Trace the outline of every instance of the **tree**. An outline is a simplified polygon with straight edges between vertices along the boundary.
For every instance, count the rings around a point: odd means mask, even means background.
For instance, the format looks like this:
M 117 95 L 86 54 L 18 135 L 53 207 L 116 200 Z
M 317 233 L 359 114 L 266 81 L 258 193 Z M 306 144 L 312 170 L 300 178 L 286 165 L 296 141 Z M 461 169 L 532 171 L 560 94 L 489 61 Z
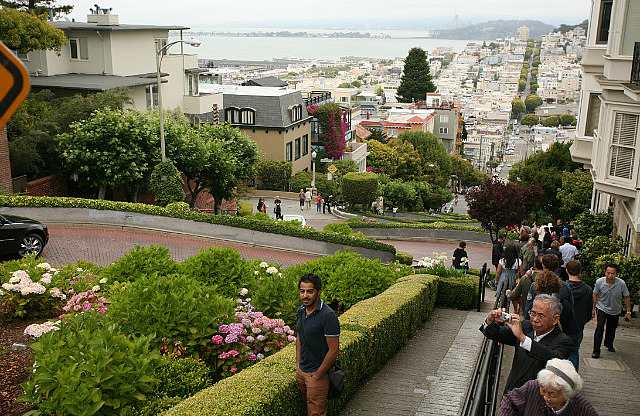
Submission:
M 437 89 L 431 80 L 430 70 L 426 53 L 422 48 L 413 47 L 409 52 L 405 60 L 404 65 L 403 74 L 401 78 L 401 83 L 397 90 L 398 101 L 403 102 L 416 102 L 426 100 L 426 93 L 433 92 Z
M 5 9 L 12 9 L 24 12 L 31 12 L 38 15 L 48 15 L 49 10 L 52 10 L 55 15 L 64 15 L 70 13 L 74 6 L 70 5 L 61 5 L 59 6 L 55 5 L 56 0 L 0 0 L 0 5 Z
M 452 193 L 447 189 L 443 187 L 437 187 L 432 190 L 429 199 L 429 204 L 424 206 L 425 208 L 435 210 L 440 210 L 444 204 L 450 201 L 453 197 Z
M 489 180 L 489 175 L 474 168 L 472 163 L 468 160 L 457 156 L 449 155 L 452 163 L 452 171 L 457 177 L 458 184 L 465 186 L 474 186 L 479 185 Z
M 167 156 L 175 162 L 177 169 L 185 175 L 187 188 L 189 192 L 189 198 L 187 198 L 190 208 L 194 208 L 199 194 L 206 188 L 204 183 L 207 164 L 209 163 L 209 148 L 205 140 L 198 135 L 198 131 L 188 127 L 180 133 L 181 119 L 176 120 L 175 118 L 170 116 L 165 118 L 165 135 Z
M 328 103 L 321 106 L 312 106 L 308 109 L 310 114 L 317 118 L 320 126 L 321 134 L 321 140 L 324 145 L 324 148 L 328 156 L 336 160 L 340 159 L 344 153 L 345 145 L 345 135 L 347 126 L 344 120 L 344 116 L 340 106 L 334 103 Z
M 71 173 L 77 175 L 78 181 L 94 188 L 99 188 L 98 199 L 104 199 L 107 188 L 125 187 L 131 194 L 135 202 L 138 189 L 147 183 L 152 167 L 160 161 L 159 138 L 148 116 L 136 111 L 121 111 L 105 109 L 96 112 L 87 120 L 74 123 L 71 127 L 71 131 L 58 136 L 60 153 L 66 169 Z
M 369 154 L 367 157 L 367 161 L 368 169 L 376 173 L 384 173 L 392 177 L 394 177 L 396 173 L 399 160 L 399 156 L 396 150 L 392 148 L 387 144 L 372 140 L 366 141 Z
M 387 143 L 389 139 L 386 135 L 383 130 L 375 128 L 370 128 L 368 129 L 372 134 L 366 139 L 369 140 L 375 140 L 382 143 Z
M 345 82 L 340 84 L 339 83 L 338 88 L 351 88 L 352 86 L 352 84 L 347 82 Z
M 561 143 L 555 142 L 547 151 L 530 156 L 522 162 L 521 169 L 516 169 L 512 168 L 509 174 L 509 181 L 514 183 L 520 181 L 523 185 L 540 184 L 544 190 L 544 196 L 538 198 L 535 208 L 538 219 L 549 219 L 560 218 L 560 208 L 562 204 L 557 195 L 558 191 L 562 186 L 562 177 L 567 174 L 581 168 L 582 165 L 572 160 L 569 149 L 571 142 Z
M 518 91 L 521 92 L 525 90 L 527 83 L 526 79 L 520 79 L 519 82 L 518 87 Z
M 390 203 L 392 205 L 397 206 L 402 210 L 412 206 L 416 203 L 417 193 L 415 188 L 410 183 L 399 180 L 392 180 L 381 187 L 381 192 L 386 202 Z
M 398 155 L 398 163 L 395 177 L 407 181 L 420 179 L 422 172 L 420 155 L 411 143 L 403 141 L 399 139 L 394 139 L 389 142 L 390 147 L 396 150 Z
M 511 184 L 505 184 L 500 181 L 490 181 L 481 185 L 479 189 L 472 191 L 468 201 L 469 215 L 480 222 L 481 226 L 489 232 L 492 241 L 496 241 L 499 234 L 508 225 L 518 224 L 527 217 L 539 195 L 543 192 L 539 184 L 530 186 Z
M 0 2 L 6 8 L 0 9 L 0 39 L 7 47 L 20 53 L 25 53 L 35 50 L 53 50 L 59 53 L 63 47 L 68 41 L 64 34 L 64 32 L 46 23 L 46 16 L 42 15 L 38 16 L 32 13 L 25 13 L 6 7 L 4 0 Z
M 257 145 L 247 136 L 238 129 L 227 125 L 205 125 L 199 126 L 199 135 L 206 141 L 209 152 L 209 157 L 202 177 L 204 184 L 214 198 L 215 202 L 215 213 L 218 214 L 223 199 L 231 199 L 234 195 L 234 191 L 241 181 L 249 180 L 253 177 L 256 165 L 259 159 Z
M 577 170 L 572 173 L 565 173 L 562 177 L 562 186 L 557 192 L 558 200 L 561 202 L 560 213 L 563 219 L 567 222 L 574 219 L 580 214 L 588 210 L 591 204 L 591 200 L 593 188 L 593 183 L 590 172 L 583 170 Z
M 526 107 L 528 111 L 532 111 L 543 103 L 542 99 L 537 95 L 533 94 L 531 94 L 526 97 L 524 102 Z
M 560 117 L 560 123 L 562 126 L 566 126 L 575 125 L 576 121 L 577 121 L 575 116 L 570 114 L 562 114 Z
M 524 103 L 520 98 L 516 98 L 511 102 L 512 106 L 512 114 L 515 118 L 516 117 L 520 114 L 524 113 L 526 110 L 526 108 Z
M 429 132 L 415 131 L 405 131 L 400 134 L 398 138 L 402 140 L 411 143 L 420 155 L 423 174 L 426 175 L 426 180 L 431 184 L 437 186 L 445 186 L 449 180 L 452 172 L 451 161 L 446 150 L 438 138 L 433 134 Z
M 362 204 L 365 209 L 368 209 L 377 197 L 379 184 L 377 175 L 370 172 L 349 172 L 343 176 L 342 181 L 343 193 L 343 197 L 351 206 L 355 206 L 357 204 Z
M 173 202 L 183 202 L 185 197 L 182 177 L 171 160 L 167 160 L 156 165 L 151 173 L 150 182 L 150 188 L 155 196 L 154 204 L 164 207 Z
M 561 117 L 553 115 L 555 116 L 549 116 L 542 120 L 542 125 L 546 127 L 555 127 L 559 125 L 560 123 L 560 118 Z
M 257 178 L 261 184 L 261 189 L 268 189 L 279 190 L 284 188 L 291 178 L 292 170 L 292 166 L 291 162 L 280 160 L 260 160 L 256 167 Z
M 521 124 L 531 127 L 535 125 L 539 124 L 540 121 L 539 117 L 535 114 L 525 114 L 521 119 Z

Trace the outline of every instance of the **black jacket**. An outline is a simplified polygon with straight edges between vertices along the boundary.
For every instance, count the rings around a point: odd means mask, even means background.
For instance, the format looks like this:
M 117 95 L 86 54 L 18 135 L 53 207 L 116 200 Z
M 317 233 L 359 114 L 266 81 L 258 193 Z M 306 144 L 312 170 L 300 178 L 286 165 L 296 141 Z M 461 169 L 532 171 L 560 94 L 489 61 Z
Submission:
M 562 310 L 559 322 L 562 328 L 562 332 L 566 334 L 572 335 L 579 332 L 579 326 L 574 311 L 574 301 L 571 289 L 567 282 L 563 282 L 561 288 L 558 298 L 561 302 L 562 306 Z M 527 293 L 527 300 L 525 308 L 525 319 L 530 320 L 529 312 L 532 308 L 534 300 L 537 294 L 535 290 L 535 283 L 531 285 L 528 295 Z
M 504 249 L 503 243 L 497 241 L 493 243 L 492 252 L 492 264 L 496 267 L 497 267 L 502 256 Z
M 461 260 L 464 256 L 468 259 L 467 251 L 459 247 L 454 251 L 453 256 L 452 263 L 454 268 L 457 269 L 468 269 L 468 261 L 464 268 L 461 264 Z
M 483 332 L 486 337 L 497 341 L 507 345 L 515 346 L 515 354 L 513 359 L 512 368 L 505 387 L 505 392 L 520 387 L 530 380 L 536 379 L 537 373 L 545 367 L 548 360 L 554 358 L 567 359 L 573 348 L 573 344 L 570 338 L 566 334 L 562 333 L 557 326 L 549 333 L 538 342 L 533 340 L 534 335 L 534 331 L 529 321 L 522 321 L 522 327 L 523 333 L 532 339 L 531 351 L 527 351 L 519 346 L 520 342 L 507 326 L 494 322 L 486 327 Z
M 574 301 L 574 313 L 579 330 L 582 331 L 585 324 L 589 322 L 592 318 L 593 298 L 593 292 L 590 286 L 588 286 L 584 281 L 573 281 L 569 280 L 567 282 L 572 292 Z

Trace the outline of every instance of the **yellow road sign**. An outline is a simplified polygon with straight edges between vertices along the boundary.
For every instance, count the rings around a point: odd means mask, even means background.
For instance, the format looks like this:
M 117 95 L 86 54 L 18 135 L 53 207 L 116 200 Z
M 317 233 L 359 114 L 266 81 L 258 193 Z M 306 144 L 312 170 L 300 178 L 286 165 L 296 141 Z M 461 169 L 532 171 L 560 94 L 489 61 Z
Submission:
M 26 97 L 30 88 L 30 82 L 28 72 L 20 60 L 0 40 L 0 129 L 4 126 L 10 117 Z
M 334 164 L 331 164 L 327 169 L 330 173 L 335 174 L 336 171 L 338 170 Z

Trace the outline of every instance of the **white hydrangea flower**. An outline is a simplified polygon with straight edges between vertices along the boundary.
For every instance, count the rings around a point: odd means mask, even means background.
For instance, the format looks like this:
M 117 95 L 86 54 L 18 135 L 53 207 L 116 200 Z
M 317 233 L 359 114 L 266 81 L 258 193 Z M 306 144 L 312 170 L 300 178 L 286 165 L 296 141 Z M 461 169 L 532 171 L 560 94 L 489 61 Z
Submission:
M 12 273 L 12 277 L 20 279 L 29 279 L 30 277 L 28 273 L 26 271 L 22 270 L 18 270 Z
M 95 292 L 100 291 L 100 287 L 99 285 L 95 285 L 91 288 L 93 289 L 91 290 Z
M 104 284 L 108 281 L 106 280 L 108 279 L 104 278 L 100 280 L 99 283 Z
M 248 293 L 248 289 L 246 288 L 242 288 L 240 292 L 238 293 L 242 296 L 246 296 Z
M 259 266 L 262 268 L 265 268 L 269 267 L 267 262 L 263 262 L 265 261 L 261 262 Z
M 2 288 L 8 291 L 12 291 L 15 285 L 10 283 L 4 283 L 2 286 Z
M 50 264 L 46 262 L 41 262 L 43 263 L 39 263 L 36 267 L 42 268 L 44 269 L 51 270 L 52 268 Z
M 46 284 L 50 284 L 52 280 L 52 275 L 49 273 L 44 273 L 41 278 L 40 281 L 40 283 Z
M 277 268 L 276 268 L 272 266 L 268 268 L 267 268 L 266 272 L 269 274 L 273 275 L 277 273 L 278 273 L 278 272 Z

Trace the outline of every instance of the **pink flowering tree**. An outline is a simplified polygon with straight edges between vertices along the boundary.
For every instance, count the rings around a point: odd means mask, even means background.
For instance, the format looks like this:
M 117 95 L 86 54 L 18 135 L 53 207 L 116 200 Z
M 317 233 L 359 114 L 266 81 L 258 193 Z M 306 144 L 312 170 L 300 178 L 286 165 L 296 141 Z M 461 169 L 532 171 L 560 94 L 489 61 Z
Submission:
M 346 120 L 346 116 L 338 105 L 334 103 L 328 103 L 321 106 L 312 106 L 308 107 L 308 112 L 313 116 L 317 118 L 321 131 L 321 138 L 327 155 L 335 160 L 339 160 L 344 153 L 345 147 L 345 134 L 348 127 Z

